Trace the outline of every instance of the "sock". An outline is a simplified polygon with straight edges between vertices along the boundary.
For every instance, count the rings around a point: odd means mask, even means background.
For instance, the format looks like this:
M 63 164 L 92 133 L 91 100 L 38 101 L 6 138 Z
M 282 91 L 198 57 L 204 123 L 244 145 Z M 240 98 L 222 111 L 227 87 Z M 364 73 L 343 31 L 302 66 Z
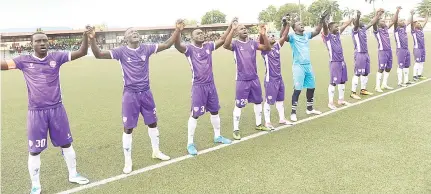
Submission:
M 383 84 L 384 86 L 388 86 L 388 82 L 389 72 L 384 71 L 383 74 Z
M 276 109 L 278 110 L 279 116 L 279 120 L 285 120 L 285 116 L 284 109 L 283 101 L 277 101 L 275 105 L 276 105 Z
M 333 104 L 333 100 L 335 91 L 335 86 L 331 85 L 329 85 L 328 88 L 329 104 Z
M 211 115 L 210 118 L 211 123 L 213 127 L 214 132 L 214 136 L 215 138 L 221 136 L 220 131 L 221 126 L 221 122 L 219 114 L 215 115 Z
M 359 76 L 355 76 L 357 75 L 353 76 L 352 83 L 352 87 L 351 91 L 354 92 L 356 92 L 358 84 L 359 84 Z
M 233 113 L 233 119 L 234 131 L 240 130 L 239 129 L 239 125 L 241 113 L 241 109 L 235 106 Z
M 417 63 L 416 62 L 414 66 L 413 64 L 413 77 L 417 77 L 418 76 L 418 72 L 419 64 Z
M 33 156 L 29 154 L 28 163 L 28 168 L 32 184 L 32 187 L 41 187 L 40 182 L 40 169 L 41 163 L 40 154 L 36 156 Z
M 369 76 L 361 76 L 361 90 L 363 90 L 367 89 L 368 77 Z
M 338 86 L 339 100 L 343 100 L 344 98 L 345 88 L 345 84 L 339 84 Z
M 262 124 L 261 118 L 262 114 L 262 104 L 254 104 L 254 109 L 256 121 L 256 126 L 258 126 Z
M 381 84 L 382 74 L 383 73 L 377 72 L 376 77 L 376 88 L 381 88 Z
M 75 177 L 77 175 L 76 164 L 76 154 L 74 150 L 72 145 L 68 148 L 62 148 L 64 158 L 66 162 L 68 169 L 69 173 L 69 177 Z
M 423 71 L 424 67 L 424 63 L 419 63 L 418 74 L 418 76 L 422 76 Z
M 310 88 L 312 89 L 307 89 L 306 95 L 307 101 L 307 110 L 311 111 L 313 110 L 314 98 L 314 94 L 315 88 Z
M 188 124 L 188 144 L 192 144 L 194 141 L 194 135 L 197 124 L 197 119 L 193 118 L 194 117 L 189 117 Z
M 271 122 L 270 119 L 270 106 L 266 101 L 264 104 L 264 115 L 265 123 L 269 123 Z
M 403 69 L 404 77 L 404 83 L 407 83 L 409 80 L 409 68 L 405 68 Z
M 293 94 L 292 95 L 292 109 L 291 114 L 296 114 L 297 105 L 298 105 L 299 96 L 301 92 L 301 90 L 294 90 Z
M 398 84 L 402 84 L 403 70 L 404 69 L 398 68 L 397 71 L 398 80 Z
M 157 127 L 153 128 L 148 128 L 148 132 L 151 142 L 153 152 L 158 152 L 160 151 L 159 146 L 159 131 Z
M 128 134 L 123 132 L 122 143 L 123 141 L 123 149 L 125 160 L 125 164 L 131 164 L 132 160 L 131 158 L 132 148 L 132 134 Z

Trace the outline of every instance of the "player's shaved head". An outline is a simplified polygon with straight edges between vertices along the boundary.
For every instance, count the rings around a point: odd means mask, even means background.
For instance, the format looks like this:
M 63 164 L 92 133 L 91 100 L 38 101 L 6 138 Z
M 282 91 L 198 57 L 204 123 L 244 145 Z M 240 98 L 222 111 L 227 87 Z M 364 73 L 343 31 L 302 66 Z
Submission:
M 140 34 L 139 33 L 135 28 L 131 27 L 129 28 L 127 28 L 125 32 L 125 39 L 128 43 L 132 43 L 135 44 L 139 43 L 140 38 Z
M 239 24 L 237 28 L 237 30 L 238 38 L 243 41 L 245 41 L 248 36 L 248 31 L 246 27 L 244 26 L 246 25 Z
M 31 44 L 33 45 L 33 49 L 37 56 L 46 56 L 48 50 L 47 47 L 48 42 L 48 38 L 46 34 L 42 32 L 36 32 L 32 34 L 31 39 Z
M 193 43 L 200 45 L 201 44 L 205 41 L 205 35 L 201 29 L 194 29 L 192 32 L 191 36 L 192 38 Z
M 299 34 L 297 33 L 302 34 L 304 31 L 304 27 L 302 23 L 303 22 L 298 21 L 294 23 L 293 22 L 292 27 L 295 32 L 295 33 Z

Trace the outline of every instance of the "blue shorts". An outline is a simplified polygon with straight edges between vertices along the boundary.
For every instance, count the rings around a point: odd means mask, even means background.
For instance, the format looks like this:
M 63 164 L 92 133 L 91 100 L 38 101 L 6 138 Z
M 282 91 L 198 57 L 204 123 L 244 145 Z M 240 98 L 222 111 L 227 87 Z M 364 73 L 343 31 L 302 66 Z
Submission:
M 293 77 L 294 89 L 297 90 L 301 90 L 304 88 L 315 88 L 315 77 L 312 68 L 311 64 L 300 65 L 296 65 L 294 64 L 292 68 L 293 73 Z

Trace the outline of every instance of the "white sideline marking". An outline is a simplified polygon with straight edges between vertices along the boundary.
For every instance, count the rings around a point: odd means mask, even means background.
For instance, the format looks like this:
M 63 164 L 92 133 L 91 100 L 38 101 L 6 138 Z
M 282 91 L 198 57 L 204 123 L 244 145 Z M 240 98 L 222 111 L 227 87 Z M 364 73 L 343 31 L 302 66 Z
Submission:
M 58 194 L 65 194 L 72 193 L 80 191 L 94 187 L 102 185 L 115 181 L 146 172 L 152 170 L 188 159 L 194 157 L 190 155 L 187 155 L 179 157 L 173 159 L 149 166 L 133 171 L 129 174 L 123 174 L 115 176 L 105 179 L 94 182 L 86 185 L 80 186 L 64 191 L 63 191 Z M 380 98 L 385 96 L 408 88 L 431 81 L 431 78 L 415 83 L 409 86 L 395 89 L 382 94 L 371 97 L 351 104 L 347 106 L 345 106 L 332 110 L 325 112 L 319 115 L 312 116 L 295 122 L 293 126 L 319 118 L 342 110 L 348 108 L 367 102 L 373 100 Z M 198 156 L 207 153 L 235 144 L 251 139 L 267 134 L 272 132 L 266 132 L 262 131 L 242 138 L 241 140 L 236 140 L 229 144 L 221 144 L 198 152 Z M 286 128 L 293 127 L 289 125 L 286 125 L 278 127 L 272 131 L 277 131 Z

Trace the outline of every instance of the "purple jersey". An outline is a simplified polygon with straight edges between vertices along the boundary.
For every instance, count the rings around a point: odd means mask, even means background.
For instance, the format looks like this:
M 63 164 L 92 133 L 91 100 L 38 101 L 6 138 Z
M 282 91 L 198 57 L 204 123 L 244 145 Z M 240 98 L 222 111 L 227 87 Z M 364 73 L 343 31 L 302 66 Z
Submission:
M 397 49 L 408 49 L 408 39 L 406 29 L 406 27 L 397 27 L 394 31 L 396 46 Z
M 325 43 L 327 47 L 329 54 L 329 59 L 331 62 L 335 61 L 339 62 L 344 61 L 343 49 L 342 46 L 340 38 L 340 34 L 334 34 L 330 33 L 326 36 L 324 36 Z
M 361 27 L 363 28 L 358 28 L 358 30 L 357 31 L 353 30 L 352 32 L 352 36 L 354 44 L 354 48 L 355 52 L 360 53 L 368 53 L 367 35 L 367 31 L 366 27 Z
M 248 40 L 250 41 L 245 42 L 238 40 L 234 40 L 232 43 L 232 49 L 234 53 L 234 59 L 237 67 L 236 72 L 236 80 L 240 81 L 244 81 L 253 80 L 258 78 L 257 72 L 256 57 L 256 51 L 258 47 L 259 43 L 253 40 Z
M 281 75 L 281 71 L 280 52 L 281 46 L 278 42 L 276 43 L 275 43 L 270 51 L 262 51 L 261 54 L 264 60 L 265 68 L 266 66 L 265 81 L 268 82 L 274 80 L 279 80 L 283 77 Z
M 65 63 L 71 60 L 71 52 L 53 52 L 48 54 L 45 58 L 39 58 L 33 55 L 24 55 L 14 58 L 13 60 L 16 65 L 16 68 L 22 71 L 27 84 L 28 92 L 29 110 L 34 110 L 47 109 L 52 108 L 62 103 L 60 82 L 59 75 L 60 66 Z
M 157 52 L 157 44 L 141 44 L 137 49 L 133 49 L 126 46 L 119 47 L 114 49 L 110 51 L 112 60 L 113 58 L 119 61 L 122 69 L 124 85 L 124 89 L 129 91 L 138 92 L 145 91 L 150 89 L 149 82 L 149 57 Z
M 423 30 L 413 29 L 412 32 L 413 40 L 414 44 L 414 48 L 419 49 L 425 49 L 425 45 L 424 36 Z
M 208 42 L 203 44 L 201 48 L 195 46 L 195 45 L 191 44 L 187 45 L 185 55 L 187 59 L 190 64 L 192 73 L 192 82 L 194 85 L 197 84 L 202 84 L 213 83 L 214 81 L 213 77 L 212 62 L 212 53 L 215 49 L 215 43 L 213 42 Z
M 377 38 L 378 44 L 378 50 L 391 50 L 391 48 L 389 34 L 387 26 L 386 28 L 378 28 L 378 30 L 376 31 L 374 31 L 375 37 Z

